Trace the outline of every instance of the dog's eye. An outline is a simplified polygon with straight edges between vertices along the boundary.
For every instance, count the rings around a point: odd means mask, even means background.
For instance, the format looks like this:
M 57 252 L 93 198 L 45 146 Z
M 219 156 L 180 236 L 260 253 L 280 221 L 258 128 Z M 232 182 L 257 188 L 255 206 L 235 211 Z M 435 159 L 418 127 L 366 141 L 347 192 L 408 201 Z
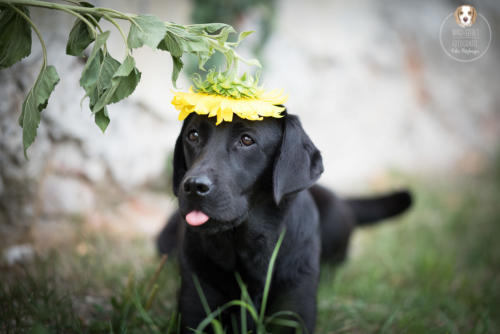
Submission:
M 250 136 L 246 135 L 242 135 L 241 139 L 241 143 L 246 146 L 249 146 L 254 144 L 255 142 Z
M 459 11 L 461 12 L 458 14 L 462 15 L 463 13 L 463 11 Z
M 187 136 L 188 140 L 192 141 L 193 142 L 197 141 L 199 137 L 199 134 L 197 130 L 193 130 L 189 131 L 189 132 Z

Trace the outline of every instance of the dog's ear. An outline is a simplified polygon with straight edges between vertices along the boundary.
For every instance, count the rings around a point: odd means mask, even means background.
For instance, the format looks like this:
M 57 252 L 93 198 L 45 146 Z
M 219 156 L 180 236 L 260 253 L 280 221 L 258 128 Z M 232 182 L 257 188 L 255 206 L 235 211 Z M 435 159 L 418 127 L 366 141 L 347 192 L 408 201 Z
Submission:
M 476 7 L 472 7 L 471 5 L 472 13 L 471 24 L 474 24 L 476 20 L 477 12 L 475 8 Z
M 456 19 L 457 24 L 461 24 L 461 22 L 459 16 L 459 11 L 461 7 L 460 5 L 459 8 L 458 6 L 454 13 L 455 21 Z
M 283 131 L 281 147 L 279 148 L 275 158 L 273 174 L 273 193 L 276 204 L 279 205 L 284 196 L 298 192 L 313 185 L 319 177 L 323 171 L 322 156 L 303 129 L 298 117 L 291 115 L 286 115 L 283 120 Z
M 179 186 L 187 170 L 186 163 L 184 155 L 183 140 L 183 135 L 186 123 L 187 123 L 187 118 L 183 124 L 182 128 L 176 142 L 174 150 L 173 163 L 173 192 L 176 197 L 178 193 Z

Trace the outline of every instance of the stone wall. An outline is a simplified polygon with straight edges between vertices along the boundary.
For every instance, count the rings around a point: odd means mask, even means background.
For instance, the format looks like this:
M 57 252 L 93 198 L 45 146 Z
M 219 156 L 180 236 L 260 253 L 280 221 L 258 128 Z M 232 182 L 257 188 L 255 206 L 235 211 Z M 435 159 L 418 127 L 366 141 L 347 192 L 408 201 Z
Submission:
M 138 192 L 145 188 L 167 192 L 168 183 L 166 171 L 172 146 L 179 128 L 176 116 L 169 104 L 171 97 L 171 62 L 169 54 L 144 48 L 135 52 L 138 67 L 142 72 L 143 79 L 136 91 L 131 97 L 109 108 L 111 121 L 105 135 L 95 125 L 86 101 L 80 106 L 85 91 L 79 86 L 79 78 L 85 62 L 80 59 L 65 55 L 65 46 L 74 18 L 64 13 L 55 13 L 47 10 L 32 9 L 31 16 L 40 29 L 47 45 L 49 63 L 56 66 L 61 79 L 50 99 L 48 107 L 42 114 L 42 119 L 35 143 L 28 150 L 29 160 L 24 159 L 22 147 L 22 131 L 17 122 L 24 97 L 32 85 L 41 65 L 41 48 L 34 34 L 33 39 L 32 54 L 20 63 L 0 72 L 0 235 L 9 242 L 23 236 L 35 224 L 63 220 L 68 218 L 83 219 L 96 212 L 114 208 L 128 198 L 136 197 Z M 101 5 L 110 6 L 127 12 L 154 12 L 164 19 L 186 22 L 189 15 L 189 6 L 184 2 L 165 4 L 148 1 L 106 1 Z M 122 41 L 115 29 L 108 44 L 109 50 L 115 58 L 123 57 Z M 113 30 L 113 26 L 105 25 L 105 29 Z M 165 205 L 165 215 L 168 209 Z

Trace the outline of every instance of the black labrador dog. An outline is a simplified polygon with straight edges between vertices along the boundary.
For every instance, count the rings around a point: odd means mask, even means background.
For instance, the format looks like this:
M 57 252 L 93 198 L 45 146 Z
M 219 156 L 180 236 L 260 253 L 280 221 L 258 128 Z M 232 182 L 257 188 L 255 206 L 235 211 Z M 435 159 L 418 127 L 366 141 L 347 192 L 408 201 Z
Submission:
M 340 262 L 345 256 L 350 235 L 355 226 L 372 222 L 399 214 L 410 206 L 411 198 L 408 192 L 402 191 L 371 199 L 341 200 L 325 188 L 314 184 L 323 171 L 321 154 L 304 131 L 298 117 L 286 113 L 282 119 L 266 118 L 261 121 L 248 121 L 235 116 L 233 122 L 216 125 L 214 119 L 193 114 L 185 120 L 175 146 L 174 157 L 173 188 L 180 205 L 158 237 L 158 246 L 161 253 L 169 253 L 177 246 L 179 250 L 181 271 L 181 287 L 179 301 L 182 331 L 187 333 L 207 316 L 192 277 L 197 277 L 212 311 L 230 301 L 241 298 L 241 290 L 235 277 L 236 272 L 242 278 L 255 305 L 260 305 L 270 258 L 281 232 L 286 231 L 275 265 L 267 306 L 268 315 L 283 310 L 294 312 L 300 316 L 308 332 L 313 334 L 316 315 L 316 297 L 321 257 Z M 230 331 L 231 313 L 231 308 L 221 318 L 223 325 Z M 283 327 L 270 330 L 274 332 L 293 332 L 290 328 Z M 234 308 L 235 317 L 240 319 L 240 309 Z M 250 321 L 249 328 L 255 325 Z

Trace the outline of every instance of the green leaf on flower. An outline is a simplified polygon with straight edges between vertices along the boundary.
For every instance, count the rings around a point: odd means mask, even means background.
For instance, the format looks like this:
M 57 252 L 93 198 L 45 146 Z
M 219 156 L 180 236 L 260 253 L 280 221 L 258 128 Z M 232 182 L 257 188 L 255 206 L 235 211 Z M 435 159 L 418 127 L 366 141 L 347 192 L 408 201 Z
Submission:
M 220 32 L 217 36 L 213 36 L 218 39 L 219 44 L 223 45 L 223 44 L 227 42 L 228 37 L 230 33 L 236 33 L 236 32 L 231 26 L 227 26 L 227 27 L 222 28 Z
M 1 7 L 0 18 L 0 69 L 9 67 L 17 62 L 31 53 L 31 28 L 28 22 L 19 14 L 11 8 Z M 27 8 L 20 6 L 16 7 L 28 16 L 30 15 Z
M 239 45 L 241 42 L 243 40 L 250 35 L 254 33 L 254 31 L 245 31 L 240 33 L 236 42 L 227 43 L 234 47 Z
M 260 62 L 256 59 L 241 59 L 243 62 L 250 66 L 255 66 L 260 68 L 261 66 Z
M 50 96 L 56 85 L 59 81 L 59 77 L 56 70 L 53 66 L 47 66 L 42 69 L 33 87 L 29 92 L 22 106 L 22 112 L 18 122 L 23 129 L 23 146 L 25 155 L 27 158 L 27 148 L 33 143 L 37 133 L 37 129 L 40 122 L 40 114 L 42 110 L 46 108 Z
M 237 99 L 244 98 L 256 98 L 262 90 L 262 88 L 258 86 L 258 77 L 254 78 L 254 77 L 245 73 L 239 78 L 234 76 L 230 71 L 222 72 L 215 71 L 215 69 L 211 69 L 207 74 L 204 81 L 198 73 L 193 76 L 193 81 L 196 91 L 211 94 L 221 95 Z
M 156 49 L 161 40 L 164 38 L 167 29 L 165 23 L 155 16 L 151 15 L 139 15 L 132 17 L 135 23 L 131 23 L 131 25 L 127 40 L 128 46 L 131 48 L 137 48 L 143 46 L 144 44 L 150 46 L 151 48 Z

